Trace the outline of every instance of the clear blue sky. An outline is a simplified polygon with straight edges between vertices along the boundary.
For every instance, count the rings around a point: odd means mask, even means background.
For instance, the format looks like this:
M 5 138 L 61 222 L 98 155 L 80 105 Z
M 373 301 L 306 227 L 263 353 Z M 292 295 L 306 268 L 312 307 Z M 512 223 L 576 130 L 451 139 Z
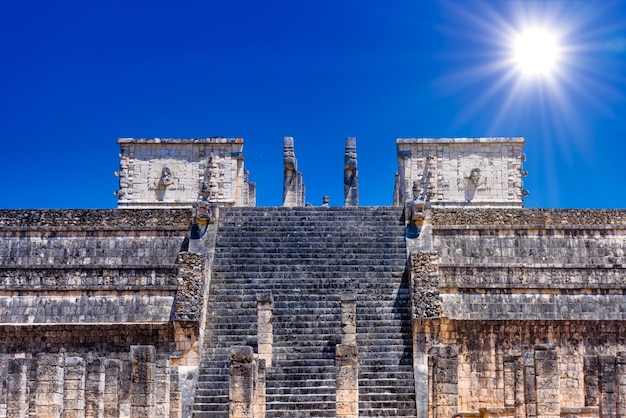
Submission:
M 316 0 L 312 1 L 52 1 L 0 0 L 0 163 L 5 174 L 0 195 L 0 208 L 110 208 L 116 206 L 118 137 L 244 137 L 245 163 L 258 190 L 257 205 L 280 205 L 282 196 L 282 137 L 294 136 L 296 153 L 307 188 L 307 201 L 319 205 L 323 194 L 331 195 L 331 204 L 342 205 L 344 137 L 357 136 L 361 205 L 384 205 L 392 203 L 397 137 L 520 136 L 526 137 L 527 207 L 626 207 L 626 73 L 626 1 L 614 1 L 421 1 Z M 530 26 L 547 27 L 559 34 L 561 56 L 550 77 L 523 77 L 509 61 L 512 36 Z

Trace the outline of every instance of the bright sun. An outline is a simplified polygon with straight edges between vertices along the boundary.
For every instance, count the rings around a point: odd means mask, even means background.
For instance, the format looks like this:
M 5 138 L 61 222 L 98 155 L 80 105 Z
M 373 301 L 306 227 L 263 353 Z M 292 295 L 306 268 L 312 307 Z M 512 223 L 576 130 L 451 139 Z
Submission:
M 517 67 L 526 75 L 549 75 L 554 69 L 559 57 L 559 46 L 555 35 L 547 31 L 540 29 L 529 29 L 518 35 L 514 41 L 513 50 L 513 58 Z

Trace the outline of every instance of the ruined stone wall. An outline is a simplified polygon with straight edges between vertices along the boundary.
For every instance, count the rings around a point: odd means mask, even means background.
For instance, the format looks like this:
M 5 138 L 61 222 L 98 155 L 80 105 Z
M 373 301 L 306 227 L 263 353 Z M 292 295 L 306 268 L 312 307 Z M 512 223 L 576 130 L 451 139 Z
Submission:
M 623 290 L 626 284 L 626 211 L 547 210 L 511 209 L 433 209 L 431 221 L 434 252 L 415 253 L 411 259 L 413 283 L 438 283 L 429 297 L 425 297 L 424 286 L 414 288 L 414 335 L 417 354 L 428 353 L 430 361 L 429 418 L 442 414 L 461 412 L 468 416 L 501 417 L 557 417 L 561 416 L 600 417 L 624 416 L 620 411 L 626 404 L 626 393 L 621 385 L 626 377 L 623 359 L 626 348 L 626 301 Z M 431 304 L 430 313 L 440 308 L 442 314 L 416 315 L 430 310 L 428 306 L 418 309 L 420 304 Z

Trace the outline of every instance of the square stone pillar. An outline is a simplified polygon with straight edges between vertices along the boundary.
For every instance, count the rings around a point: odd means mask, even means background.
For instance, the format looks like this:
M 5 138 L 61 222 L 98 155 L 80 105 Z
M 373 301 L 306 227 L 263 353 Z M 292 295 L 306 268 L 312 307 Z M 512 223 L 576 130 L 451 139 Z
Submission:
M 340 344 L 336 346 L 336 416 L 344 418 L 358 418 L 359 408 L 358 363 L 358 353 L 356 345 Z
M 585 397 L 585 406 L 599 406 L 599 372 L 600 368 L 599 364 L 599 360 L 597 356 L 584 356 L 584 375 Z
M 272 367 L 273 345 L 273 328 L 272 324 L 273 306 L 273 295 L 269 292 L 266 292 L 257 294 L 257 312 L 258 354 L 259 358 L 264 360 L 266 367 Z
M 35 410 L 36 416 L 52 418 L 61 416 L 63 409 L 64 362 L 64 355 L 56 354 L 52 354 L 42 353 L 37 356 L 36 380 L 37 390 L 35 394 Z
M 524 395 L 526 415 L 527 418 L 537 418 L 537 397 L 535 369 L 534 353 L 525 353 L 523 358 L 524 374 Z
M 430 352 L 429 363 L 431 374 L 431 398 L 434 411 L 433 417 L 439 418 L 450 417 L 457 413 L 458 405 L 458 348 L 453 346 L 438 346 L 431 348 Z
M 8 363 L 7 386 L 7 403 L 6 418 L 18 418 L 25 417 L 28 412 L 28 391 L 27 387 L 28 379 L 28 363 L 26 359 L 9 359 Z
M 265 418 L 266 414 L 266 401 L 265 397 L 266 391 L 266 364 L 264 359 L 258 358 L 257 360 L 257 364 L 254 382 L 254 393 L 253 416 L 256 418 Z
M 537 399 L 536 408 L 538 418 L 560 418 L 560 377 L 558 367 L 558 361 L 556 349 L 550 345 L 539 345 L 535 347 L 534 355 L 535 361 L 536 399 Z
M 357 298 L 356 293 L 345 293 L 341 295 L 341 328 L 342 344 L 337 344 L 336 349 L 336 416 L 344 418 L 358 418 L 359 408 L 358 357 L 358 352 L 356 338 L 356 302 Z
M 230 377 L 229 384 L 229 418 L 254 418 L 254 403 L 255 399 L 254 392 L 254 382 L 255 372 L 254 355 L 252 347 L 246 346 L 233 346 L 230 350 L 230 368 L 229 373 Z
M 349 292 L 351 293 L 343 293 L 341 296 L 341 328 L 342 344 L 347 345 L 356 345 L 356 303 L 357 297 L 356 293 Z
M 617 352 L 616 364 L 617 363 L 616 367 L 617 399 L 617 406 L 616 410 L 617 416 L 622 417 L 626 417 L 626 352 Z
M 82 357 L 65 357 L 65 364 L 64 389 L 64 407 L 63 418 L 83 418 L 85 415 L 85 389 L 86 383 L 85 362 Z
M 102 416 L 104 409 L 103 397 L 105 386 L 105 371 L 104 362 L 98 358 L 87 358 L 85 366 L 86 377 L 85 388 L 85 396 L 86 400 L 85 405 L 85 418 L 93 418 Z
M 118 404 L 119 400 L 120 382 L 120 361 L 115 359 L 108 359 L 104 361 L 105 373 L 105 381 L 103 401 L 104 405 L 104 416 L 108 417 L 113 416 L 118 417 L 120 413 Z
M 599 390 L 600 388 L 599 398 L 600 402 L 599 406 L 600 416 L 603 418 L 617 418 L 616 411 L 617 402 L 616 383 L 616 360 L 614 356 L 603 356 L 599 356 L 600 373 Z
M 131 396 L 130 402 L 131 416 L 155 416 L 155 381 L 154 383 L 156 352 L 154 346 L 131 346 L 132 373 Z

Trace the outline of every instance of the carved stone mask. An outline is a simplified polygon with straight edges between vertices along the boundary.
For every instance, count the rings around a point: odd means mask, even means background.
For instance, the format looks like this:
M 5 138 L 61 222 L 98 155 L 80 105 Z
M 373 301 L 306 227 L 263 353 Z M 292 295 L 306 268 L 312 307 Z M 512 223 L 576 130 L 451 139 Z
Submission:
M 480 178 L 480 170 L 479 168 L 475 168 L 471 170 L 471 172 L 469 178 L 475 186 L 477 186 L 479 182 Z
M 167 166 L 163 166 L 160 181 L 163 185 L 167 186 L 171 184 L 172 180 L 171 170 Z

